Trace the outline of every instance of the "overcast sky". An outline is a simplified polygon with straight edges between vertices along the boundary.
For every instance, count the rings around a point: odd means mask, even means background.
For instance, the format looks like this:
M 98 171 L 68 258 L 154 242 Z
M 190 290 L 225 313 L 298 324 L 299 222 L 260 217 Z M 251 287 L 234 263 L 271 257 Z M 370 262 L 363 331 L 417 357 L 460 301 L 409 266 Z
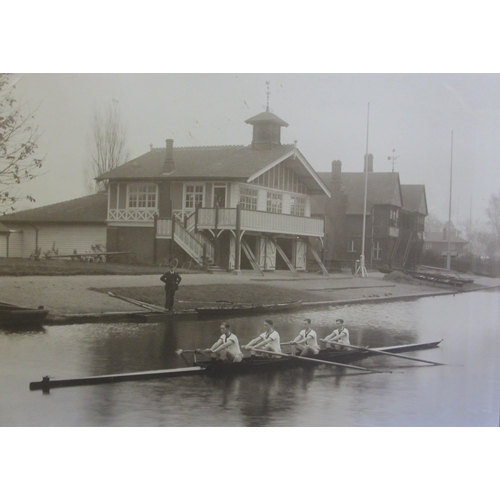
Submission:
M 34 106 L 39 105 L 35 120 L 43 134 L 39 142 L 39 154 L 45 155 L 46 174 L 22 188 L 23 192 L 33 194 L 37 203 L 23 207 L 41 206 L 85 195 L 82 173 L 87 138 L 94 109 L 104 109 L 112 99 L 118 100 L 128 138 L 128 146 L 132 159 L 148 151 L 150 146 L 163 147 L 167 138 L 173 138 L 174 146 L 247 145 L 251 142 L 252 130 L 245 120 L 263 111 L 266 104 L 266 81 L 270 81 L 270 108 L 290 126 L 282 130 L 282 143 L 297 141 L 298 147 L 316 171 L 329 171 L 332 160 L 341 159 L 343 171 L 350 172 L 361 171 L 366 147 L 369 103 L 368 149 L 374 156 L 374 170 L 378 172 L 391 171 L 393 165 L 388 156 L 397 156 L 395 167 L 403 184 L 425 184 L 429 210 L 443 220 L 448 218 L 450 167 L 453 166 L 452 220 L 459 222 L 469 218 L 471 207 L 473 220 L 483 218 L 485 207 L 491 194 L 500 190 L 500 92 L 500 74 L 487 74 L 23 74 L 18 86 L 20 96 Z M 453 159 L 451 141 L 453 131 Z

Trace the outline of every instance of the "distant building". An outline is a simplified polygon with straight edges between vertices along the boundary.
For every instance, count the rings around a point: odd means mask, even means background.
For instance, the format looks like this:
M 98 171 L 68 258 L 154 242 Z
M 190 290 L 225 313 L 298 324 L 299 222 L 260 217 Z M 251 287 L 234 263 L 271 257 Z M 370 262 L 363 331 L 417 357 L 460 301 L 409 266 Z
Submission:
M 39 247 L 43 253 L 55 247 L 60 254 L 71 254 L 75 250 L 79 253 L 90 252 L 92 244 L 106 246 L 106 231 L 107 193 L 99 193 L 80 198 L 37 208 L 25 210 L 0 217 L 0 257 L 14 257 L 29 258 Z
M 442 231 L 434 232 L 426 231 L 424 234 L 424 250 L 434 252 L 443 257 L 447 256 L 448 252 L 448 243 L 447 230 L 445 227 Z M 458 235 L 456 230 L 452 229 L 450 235 L 450 257 L 458 257 L 466 254 L 466 247 L 468 246 L 469 242 L 463 239 Z
M 373 156 L 369 154 L 366 162 L 368 170 L 365 234 L 365 261 L 367 266 L 373 268 L 384 266 L 388 267 L 413 268 L 420 262 L 423 249 L 423 234 L 425 218 L 428 212 L 424 185 L 401 185 L 398 172 L 373 172 Z M 365 180 L 365 172 L 341 172 L 341 161 L 332 161 L 332 172 L 318 174 L 333 195 L 329 200 L 315 198 L 313 202 L 313 213 L 317 215 L 325 214 L 325 227 L 324 260 L 329 267 L 337 267 L 343 263 L 359 259 L 362 250 Z

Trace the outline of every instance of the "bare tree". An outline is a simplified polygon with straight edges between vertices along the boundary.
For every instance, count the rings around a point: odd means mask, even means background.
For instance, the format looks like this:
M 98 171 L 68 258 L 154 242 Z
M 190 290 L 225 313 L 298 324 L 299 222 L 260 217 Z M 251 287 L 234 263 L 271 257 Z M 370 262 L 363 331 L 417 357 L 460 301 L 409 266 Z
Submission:
M 0 73 L 0 215 L 15 210 L 15 203 L 22 200 L 36 201 L 31 195 L 20 195 L 17 186 L 38 176 L 42 167 L 43 158 L 35 158 L 34 155 L 37 148 L 37 142 L 39 138 L 38 127 L 34 125 L 34 115 L 31 111 L 28 103 L 19 102 L 16 98 L 16 89 L 15 84 L 11 83 L 12 74 Z
M 129 157 L 129 153 L 126 147 L 127 136 L 125 127 L 122 123 L 118 100 L 113 99 L 104 112 L 97 110 L 94 112 L 91 130 L 87 138 L 87 144 L 88 158 L 84 166 L 84 179 L 86 191 L 90 194 L 98 192 L 102 188 L 95 180 L 95 178 L 119 166 L 127 161 Z
M 486 210 L 486 214 L 488 218 L 488 225 L 490 229 L 489 238 L 485 238 L 489 241 L 490 252 L 495 255 L 500 255 L 500 193 L 498 194 L 492 194 L 490 198 L 488 206 Z
M 425 231 L 430 232 L 437 232 L 442 231 L 445 226 L 445 223 L 438 219 L 438 217 L 431 213 L 429 213 L 425 220 Z
M 469 252 L 478 254 L 482 253 L 482 249 L 481 236 L 484 232 L 484 225 L 482 221 L 469 219 L 470 220 L 462 221 L 460 224 L 464 238 L 469 242 Z

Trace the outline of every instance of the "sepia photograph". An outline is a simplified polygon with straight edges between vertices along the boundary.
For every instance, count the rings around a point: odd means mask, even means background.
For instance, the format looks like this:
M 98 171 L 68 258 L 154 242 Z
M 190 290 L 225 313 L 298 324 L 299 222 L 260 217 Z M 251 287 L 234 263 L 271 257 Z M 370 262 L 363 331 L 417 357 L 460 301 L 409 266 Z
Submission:
M 130 431 L 131 457 L 140 455 L 136 441 L 175 442 L 175 450 L 222 448 L 213 456 L 224 462 L 229 449 L 242 442 L 258 457 L 257 444 L 277 446 L 277 455 L 303 461 L 317 455 L 324 434 L 327 448 L 348 447 L 351 461 L 367 438 L 372 444 L 363 452 L 373 456 L 373 444 L 399 446 L 407 438 L 416 448 L 431 441 L 455 445 L 459 435 L 447 433 L 459 427 L 465 436 L 500 426 L 500 73 L 431 64 L 417 69 L 390 65 L 344 68 L 330 64 L 273 66 L 265 58 L 282 47 L 273 36 L 268 43 L 254 45 L 266 63 L 237 65 L 172 64 L 156 62 L 140 69 L 133 64 L 85 64 L 76 57 L 72 64 L 5 64 L 0 79 L 0 427 L 34 432 L 49 449 L 51 436 L 86 447 L 86 436 L 102 445 L 118 428 Z M 121 431 L 111 446 L 116 461 L 128 454 Z M 307 452 L 307 436 L 311 436 L 315 448 Z

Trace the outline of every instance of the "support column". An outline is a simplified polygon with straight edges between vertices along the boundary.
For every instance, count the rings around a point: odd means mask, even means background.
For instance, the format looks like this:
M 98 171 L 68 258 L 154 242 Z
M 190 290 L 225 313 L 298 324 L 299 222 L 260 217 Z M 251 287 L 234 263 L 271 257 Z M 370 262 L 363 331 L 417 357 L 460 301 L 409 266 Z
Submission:
M 236 226 L 235 257 L 235 269 L 232 273 L 238 275 L 242 273 L 240 268 L 241 264 L 241 207 L 239 202 L 236 207 Z

